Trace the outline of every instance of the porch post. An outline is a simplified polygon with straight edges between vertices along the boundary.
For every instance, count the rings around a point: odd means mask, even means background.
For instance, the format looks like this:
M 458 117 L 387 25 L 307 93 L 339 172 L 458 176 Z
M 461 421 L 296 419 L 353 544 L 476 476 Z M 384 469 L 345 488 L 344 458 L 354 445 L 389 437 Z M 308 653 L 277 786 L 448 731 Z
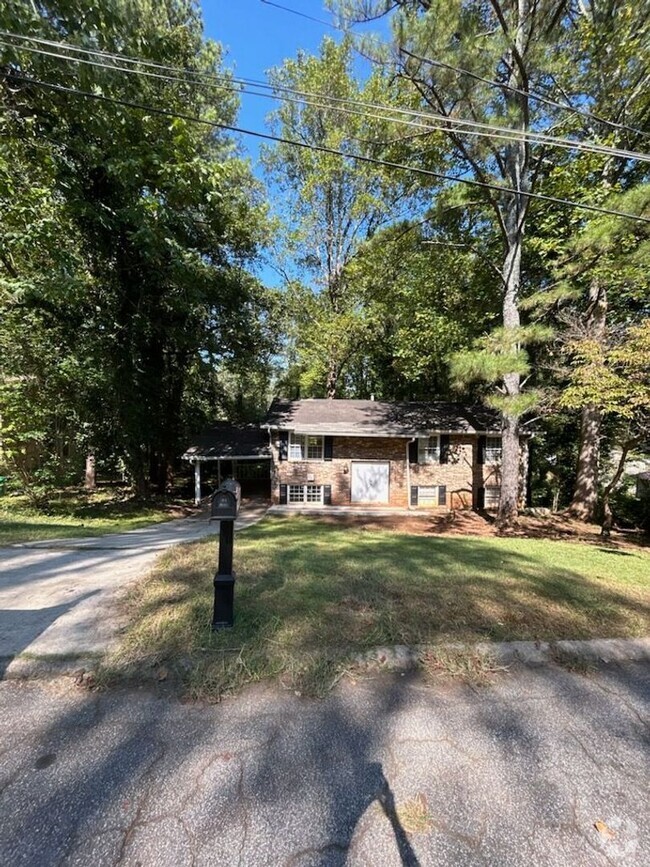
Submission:
M 200 461 L 196 460 L 194 463 L 195 491 L 195 505 L 199 505 L 201 501 L 201 466 Z
M 217 458 L 217 487 L 221 487 L 221 458 Z

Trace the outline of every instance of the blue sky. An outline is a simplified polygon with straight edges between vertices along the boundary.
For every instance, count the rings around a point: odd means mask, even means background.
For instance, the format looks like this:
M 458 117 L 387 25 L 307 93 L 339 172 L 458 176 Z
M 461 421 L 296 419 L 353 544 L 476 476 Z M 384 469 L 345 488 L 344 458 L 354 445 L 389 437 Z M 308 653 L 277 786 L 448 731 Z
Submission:
M 202 0 L 206 36 L 223 44 L 228 52 L 224 64 L 242 78 L 266 80 L 268 70 L 281 64 L 285 58 L 295 57 L 300 48 L 309 53 L 318 53 L 320 44 L 325 34 L 340 40 L 341 33 L 327 24 L 309 20 L 258 0 Z M 237 126 L 269 133 L 266 117 L 277 104 L 272 99 L 242 94 Z M 334 19 L 322 0 L 277 0 L 280 4 L 326 22 Z M 263 177 L 258 162 L 259 148 L 263 140 L 243 135 L 241 139 L 244 150 L 251 157 L 256 175 Z M 258 275 L 269 285 L 276 285 L 280 282 L 277 273 L 267 265 L 261 265 Z M 367 74 L 366 62 L 359 57 L 358 74 Z M 374 28 L 382 27 L 375 22 Z
M 267 70 L 282 63 L 285 58 L 295 56 L 299 49 L 315 54 L 324 35 L 328 34 L 337 37 L 337 32 L 331 28 L 265 4 L 258 0 L 202 0 L 206 36 L 222 43 L 228 51 L 226 65 L 234 70 L 236 75 L 246 78 L 265 80 Z M 271 99 L 242 95 L 238 120 L 238 126 L 268 132 L 265 117 L 276 105 Z M 331 20 L 331 15 L 324 7 L 322 0 L 279 0 L 285 5 L 324 20 Z M 261 140 L 248 136 L 242 136 L 242 145 L 253 161 L 257 175 L 262 174 L 257 162 Z M 267 285 L 277 285 L 281 282 L 276 271 L 267 265 L 261 265 L 258 274 Z
M 228 48 L 227 66 L 234 67 L 236 74 L 246 78 L 265 79 L 267 70 L 282 63 L 285 58 L 295 56 L 300 48 L 315 54 L 325 33 L 337 38 L 337 31 L 263 3 L 259 0 L 203 0 L 202 5 L 205 21 L 206 35 L 222 43 Z M 242 96 L 239 117 L 239 126 L 260 130 L 265 129 L 265 117 L 275 104 L 271 100 L 253 96 Z M 278 0 L 285 5 L 324 20 L 331 20 L 331 15 L 324 7 L 322 0 Z M 249 137 L 244 140 L 244 145 L 255 159 L 258 152 L 259 141 Z

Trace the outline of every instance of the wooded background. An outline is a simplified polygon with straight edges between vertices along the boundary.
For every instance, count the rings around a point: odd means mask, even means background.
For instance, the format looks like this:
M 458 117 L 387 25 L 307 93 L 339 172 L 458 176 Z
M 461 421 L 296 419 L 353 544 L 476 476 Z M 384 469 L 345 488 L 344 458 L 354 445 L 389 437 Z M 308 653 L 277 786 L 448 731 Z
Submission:
M 262 155 L 263 173 L 255 170 L 236 131 L 238 105 L 252 89 L 225 66 L 221 46 L 204 38 L 199 7 L 188 0 L 59 0 L 33 4 L 8 0 L 0 12 L 0 464 L 0 471 L 28 491 L 79 483 L 88 454 L 106 478 L 122 474 L 140 496 L 171 490 L 187 437 L 215 418 L 255 422 L 273 396 L 484 401 L 503 413 L 503 478 L 499 521 L 505 526 L 516 518 L 517 446 L 520 431 L 534 423 L 533 502 L 567 508 L 579 518 L 611 520 L 611 499 L 626 455 L 647 452 L 650 405 L 650 155 L 650 3 L 615 0 L 342 0 L 332 3 L 333 35 L 324 39 L 319 54 L 289 58 L 258 87 L 274 97 Z M 642 523 L 641 507 L 618 497 L 619 519 Z M 383 21 L 374 35 L 355 36 L 358 21 Z

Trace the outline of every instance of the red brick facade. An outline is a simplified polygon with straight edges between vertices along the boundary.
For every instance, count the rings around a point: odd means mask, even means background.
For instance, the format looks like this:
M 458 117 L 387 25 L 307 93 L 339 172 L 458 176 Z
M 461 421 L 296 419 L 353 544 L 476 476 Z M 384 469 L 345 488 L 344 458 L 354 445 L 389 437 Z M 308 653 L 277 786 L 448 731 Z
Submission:
M 405 438 L 371 437 L 333 437 L 332 459 L 303 461 L 287 459 L 280 460 L 279 436 L 276 430 L 272 437 L 272 498 L 274 503 L 280 503 L 280 485 L 314 485 L 331 486 L 331 506 L 357 506 L 351 500 L 352 461 L 384 461 L 389 463 L 389 498 L 386 507 L 405 508 L 409 506 L 411 486 L 446 486 L 446 501 L 444 506 L 432 507 L 443 510 L 469 508 L 478 506 L 477 494 L 478 488 L 500 484 L 498 466 L 478 463 L 478 435 L 451 435 L 448 458 L 445 463 L 410 463 L 408 459 L 409 440 Z

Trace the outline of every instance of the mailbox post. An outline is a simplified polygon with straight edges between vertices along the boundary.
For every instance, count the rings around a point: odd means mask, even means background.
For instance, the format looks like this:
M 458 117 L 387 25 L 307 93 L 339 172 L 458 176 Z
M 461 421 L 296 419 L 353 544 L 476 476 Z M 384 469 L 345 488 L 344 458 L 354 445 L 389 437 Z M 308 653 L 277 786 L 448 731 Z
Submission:
M 241 487 L 238 481 L 229 479 L 222 484 L 212 497 L 210 520 L 218 520 L 220 524 L 220 537 L 218 567 L 214 579 L 214 607 L 212 625 L 213 631 L 223 628 L 232 627 L 234 622 L 234 591 L 235 575 L 233 569 L 234 523 L 239 511 L 241 496 Z

